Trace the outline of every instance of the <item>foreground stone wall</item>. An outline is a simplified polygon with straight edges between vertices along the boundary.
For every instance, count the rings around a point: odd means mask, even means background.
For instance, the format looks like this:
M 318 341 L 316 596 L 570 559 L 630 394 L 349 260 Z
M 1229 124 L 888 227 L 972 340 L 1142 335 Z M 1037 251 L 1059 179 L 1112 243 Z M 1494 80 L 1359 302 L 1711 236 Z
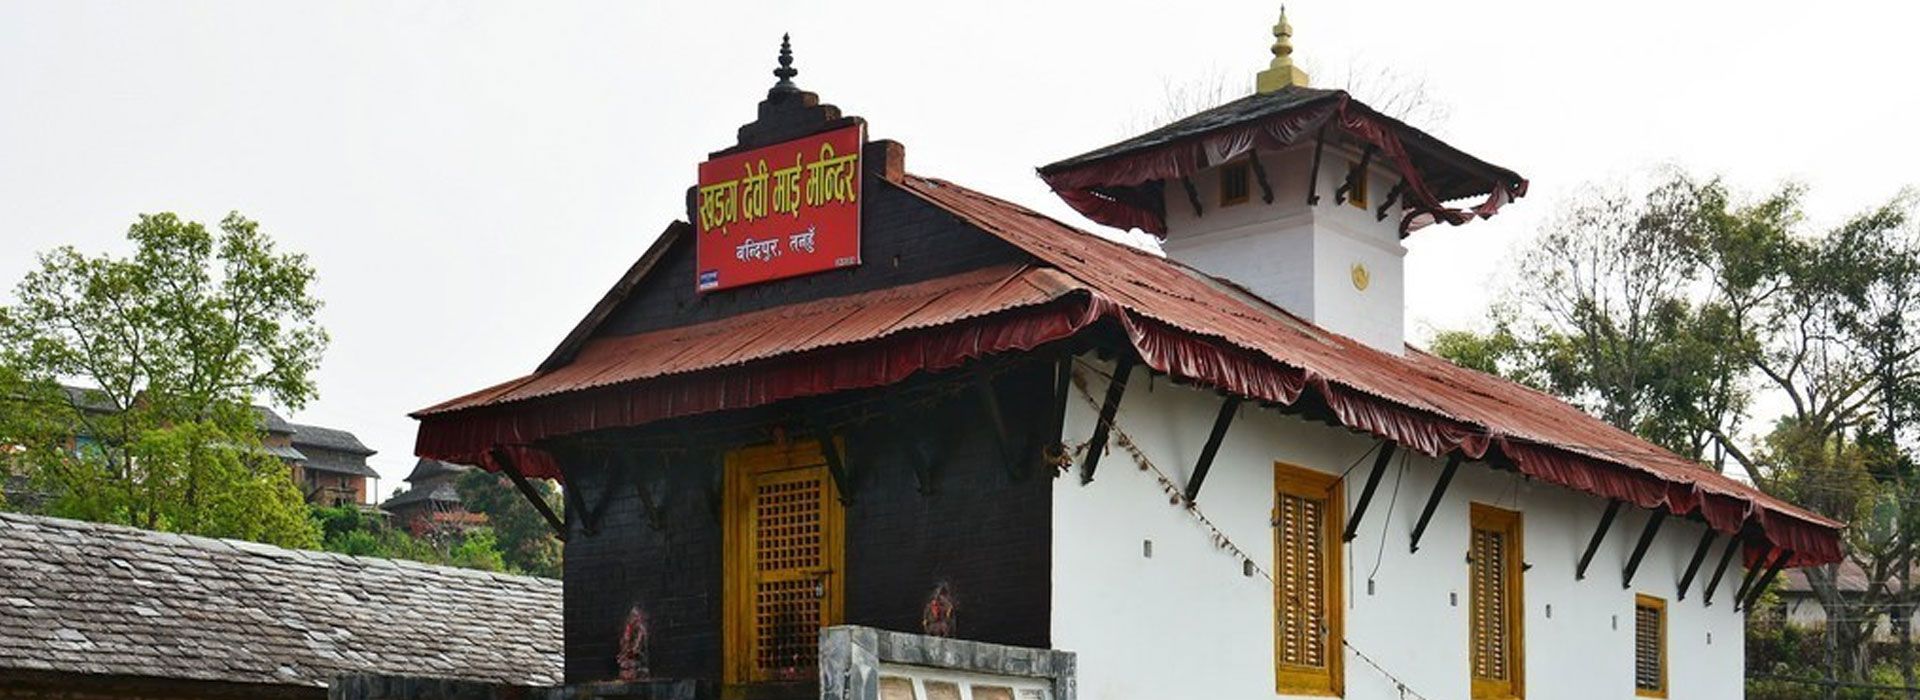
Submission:
M 1072 652 L 1011 646 L 902 633 L 855 626 L 838 626 L 821 631 L 821 700 L 925 700 L 947 688 L 956 693 L 964 685 L 976 700 L 989 697 L 1007 700 L 1076 700 L 1076 656 Z

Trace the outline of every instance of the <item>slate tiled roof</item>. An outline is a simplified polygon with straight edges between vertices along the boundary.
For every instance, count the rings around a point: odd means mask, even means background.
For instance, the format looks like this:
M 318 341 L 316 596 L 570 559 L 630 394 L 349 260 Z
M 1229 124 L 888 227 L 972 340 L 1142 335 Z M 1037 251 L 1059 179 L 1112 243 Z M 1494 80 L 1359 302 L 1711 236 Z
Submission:
M 462 501 L 455 485 L 446 481 L 440 481 L 429 485 L 414 487 L 389 499 L 380 505 L 386 510 L 422 502 L 434 502 L 452 504 L 460 504 Z
M 416 483 L 445 475 L 455 475 L 464 473 L 475 468 L 468 465 L 458 464 L 427 458 L 420 458 L 414 468 L 404 480 L 411 483 Z
M 1341 91 L 1300 86 L 1290 86 L 1281 90 L 1255 93 L 1189 116 L 1125 140 L 1043 166 L 1038 170 L 1044 174 L 1054 172 L 1117 156 L 1133 153 L 1165 145 L 1220 129 L 1241 124 L 1338 97 Z
M 295 433 L 295 427 L 271 409 L 264 406 L 256 405 L 251 408 L 260 416 L 263 429 L 267 432 L 273 434 L 287 435 Z
M 562 681 L 561 585 L 559 581 L 318 552 L 291 550 L 246 542 L 184 536 L 68 520 L 0 513 L 0 676 L 8 669 L 323 687 L 336 674 L 352 672 L 448 678 L 525 685 L 556 685 Z
M 306 424 L 289 424 L 293 431 L 292 444 L 307 456 L 302 465 L 308 469 L 370 477 L 378 477 L 379 473 L 366 463 L 366 457 L 376 453 L 349 431 Z
M 118 410 L 118 405 L 103 392 L 97 389 L 67 385 L 63 385 L 59 388 L 65 393 L 71 405 L 83 411 L 99 413 L 108 413 Z
M 96 388 L 67 385 L 61 385 L 60 389 L 67 397 L 72 406 L 86 412 L 97 413 L 110 413 L 120 410 L 118 405 L 102 391 Z M 271 434 L 290 435 L 294 433 L 294 426 L 269 407 L 258 405 L 254 405 L 250 407 L 259 418 L 261 429 Z
M 333 472 L 368 477 L 379 477 L 378 472 L 366 463 L 365 455 L 341 452 L 312 446 L 303 446 L 301 449 L 306 458 L 301 463 L 304 468 L 311 470 Z
M 300 447 L 316 447 L 341 452 L 366 456 L 375 454 L 375 450 L 369 448 L 352 433 L 344 430 L 304 424 L 291 424 L 294 431 L 293 444 Z

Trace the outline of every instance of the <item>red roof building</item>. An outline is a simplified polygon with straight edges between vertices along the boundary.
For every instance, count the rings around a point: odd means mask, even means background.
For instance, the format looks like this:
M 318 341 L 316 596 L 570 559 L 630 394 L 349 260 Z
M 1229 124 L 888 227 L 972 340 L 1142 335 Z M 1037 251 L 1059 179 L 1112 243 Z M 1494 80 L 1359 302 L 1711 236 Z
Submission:
M 674 222 L 535 371 L 419 411 L 419 456 L 567 483 L 568 682 L 670 677 L 813 692 L 816 629 L 848 624 L 1079 652 L 1080 687 L 1103 697 L 1162 697 L 1178 688 L 1135 654 L 1169 654 L 1222 669 L 1202 694 L 1416 687 L 1427 697 L 1459 697 L 1493 686 L 1518 694 L 1531 658 L 1537 686 L 1618 662 L 1620 690 L 1669 684 L 1666 660 L 1650 672 L 1644 650 L 1596 631 L 1553 631 L 1553 601 L 1574 620 L 1621 613 L 1666 635 L 1667 613 L 1705 630 L 1698 668 L 1738 662 L 1740 625 L 1679 608 L 1690 592 L 1708 604 L 1737 551 L 1735 609 L 1783 568 L 1837 560 L 1841 525 L 1669 452 L 1541 392 L 1448 363 L 1401 342 L 1400 239 L 1431 223 L 1466 224 L 1525 194 L 1527 181 L 1371 109 L 1343 91 L 1310 88 L 1287 59 L 1284 20 L 1263 91 L 1129 140 L 1039 169 L 1066 202 L 1098 223 L 1161 234 L 1168 255 L 1132 248 L 952 182 L 908 173 L 901 144 L 866 138 L 867 125 L 791 85 L 791 64 L 734 146 L 714 153 L 688 200 L 688 222 Z M 1409 613 L 1464 627 L 1437 637 L 1472 642 L 1452 652 L 1423 651 L 1393 627 Z M 1338 559 L 1378 551 L 1401 580 L 1375 598 L 1375 580 L 1342 582 Z M 648 665 L 632 672 L 634 616 L 647 620 Z M 1674 671 L 1674 688 L 1713 695 L 1721 682 Z M 813 185 L 847 162 L 859 168 L 835 195 Z M 1143 605 L 1194 606 L 1180 623 L 1140 611 Z M 1628 585 L 1582 580 L 1609 561 Z M 850 245 L 857 254 L 817 260 L 815 246 Z M 1155 591 L 1182 590 L 1214 601 L 1164 600 Z M 1714 630 L 1734 637 L 1731 656 L 1710 645 Z M 1199 566 L 1141 570 L 1166 558 Z M 1243 641 L 1218 650 L 1200 639 Z

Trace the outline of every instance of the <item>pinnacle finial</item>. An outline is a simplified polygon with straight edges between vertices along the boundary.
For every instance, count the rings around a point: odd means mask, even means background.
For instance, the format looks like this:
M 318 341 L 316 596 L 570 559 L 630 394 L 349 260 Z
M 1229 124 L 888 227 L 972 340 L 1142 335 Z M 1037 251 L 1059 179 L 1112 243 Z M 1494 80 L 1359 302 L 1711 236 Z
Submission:
M 1260 72 L 1257 76 L 1257 88 L 1259 92 L 1271 92 L 1291 86 L 1305 87 L 1308 83 L 1308 77 L 1306 73 L 1294 65 L 1292 57 L 1294 50 L 1292 40 L 1293 30 L 1287 19 L 1284 5 L 1282 5 L 1277 23 L 1272 28 L 1274 42 L 1270 48 L 1273 57 L 1267 70 Z
M 792 67 L 793 59 L 790 42 L 790 34 L 783 34 L 781 45 L 778 58 L 779 67 L 773 70 L 773 74 L 779 79 L 769 92 L 798 92 L 798 86 L 790 80 L 797 75 L 798 70 Z

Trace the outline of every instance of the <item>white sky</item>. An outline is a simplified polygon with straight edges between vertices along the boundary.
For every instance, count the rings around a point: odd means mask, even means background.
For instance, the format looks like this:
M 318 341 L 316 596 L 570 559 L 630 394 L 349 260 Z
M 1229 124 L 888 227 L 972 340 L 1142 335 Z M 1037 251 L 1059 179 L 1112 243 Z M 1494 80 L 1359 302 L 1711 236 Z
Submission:
M 1223 73 L 1248 79 L 1266 63 L 1273 1 L 1227 2 L 702 3 L 70 2 L 0 3 L 0 301 L 42 250 L 69 243 L 89 252 L 125 252 L 124 231 L 139 212 L 172 211 L 211 224 L 233 209 L 259 220 L 284 248 L 311 254 L 334 343 L 320 375 L 321 399 L 291 418 L 353 430 L 377 450 L 383 497 L 410 468 L 414 425 L 405 412 L 529 371 L 683 207 L 683 195 L 705 153 L 729 146 L 767 87 L 780 32 L 793 31 L 801 86 L 869 121 L 872 137 L 904 141 L 909 170 L 951 179 L 1088 226 L 1042 187 L 1031 168 L 1114 141 L 1164 99 L 1164 87 Z M 1919 4 L 1700 2 L 1295 2 L 1290 11 L 1300 55 L 1328 79 L 1348 63 L 1389 67 L 1424 80 L 1451 114 L 1434 132 L 1460 148 L 1529 176 L 1533 193 L 1492 221 L 1424 231 L 1409 240 L 1410 336 L 1478 323 L 1493 289 L 1524 276 L 1506 268 L 1516 241 L 1582 183 L 1615 181 L 1667 163 L 1720 174 L 1751 190 L 1792 178 L 1813 186 L 1812 215 L 1830 222 L 1918 182 L 1920 94 L 1910 87 Z

